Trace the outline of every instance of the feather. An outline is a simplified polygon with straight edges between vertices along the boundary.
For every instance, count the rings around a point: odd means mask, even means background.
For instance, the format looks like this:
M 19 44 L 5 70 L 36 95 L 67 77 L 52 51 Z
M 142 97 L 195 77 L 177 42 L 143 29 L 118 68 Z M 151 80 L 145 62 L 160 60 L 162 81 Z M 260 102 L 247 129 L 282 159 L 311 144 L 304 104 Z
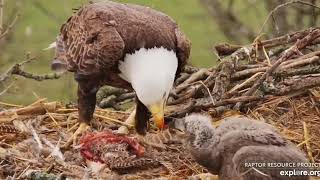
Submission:
M 43 49 L 44 50 L 49 50 L 55 48 L 56 48 L 57 44 L 56 46 L 56 42 L 54 42 L 50 44 L 49 45 L 48 47 Z
M 126 4 L 126 5 L 109 1 L 103 1 L 99 2 L 94 2 L 83 7 L 66 22 L 61 28 L 59 38 L 57 38 L 57 45 L 63 48 L 57 53 L 55 59 L 59 59 L 66 62 L 69 71 L 81 73 L 88 75 L 93 74 L 108 72 L 108 76 L 113 78 L 107 78 L 106 83 L 112 85 L 120 79 L 119 76 L 118 65 L 127 54 L 132 54 L 136 51 L 142 48 L 150 49 L 156 47 L 162 47 L 176 52 L 179 61 L 178 66 L 179 71 L 185 65 L 190 53 L 190 42 L 180 30 L 172 19 L 163 13 L 142 6 Z M 138 21 L 140 25 L 136 25 Z
M 56 43 L 56 50 L 55 57 L 52 62 L 52 69 L 62 71 L 67 70 L 74 73 L 79 85 L 78 93 L 79 99 L 79 120 L 89 122 L 92 118 L 93 111 L 95 107 L 95 103 L 88 103 L 89 101 L 95 102 L 95 93 L 87 93 L 91 89 L 96 89 L 104 85 L 135 90 L 140 101 L 143 105 L 141 113 L 137 113 L 136 118 L 136 126 L 140 132 L 144 132 L 149 121 L 147 112 L 148 105 L 152 104 L 158 101 L 164 101 L 168 96 L 174 80 L 185 65 L 190 53 L 190 42 L 178 27 L 175 21 L 164 13 L 154 10 L 150 8 L 137 5 L 116 3 L 111 1 L 95 1 L 83 6 L 64 23 L 60 29 L 60 33 L 57 38 Z M 81 81 L 77 80 L 77 77 L 84 77 Z
M 120 76 L 124 79 L 130 82 L 138 97 L 141 102 L 146 105 L 151 105 L 167 97 L 173 85 L 174 80 L 176 71 L 177 71 L 178 61 L 175 53 L 166 49 L 162 47 L 158 48 L 147 49 L 143 48 L 139 50 L 132 54 L 127 54 L 124 60 L 119 66 L 121 72 Z
M 67 66 L 66 62 L 60 59 L 55 59 L 52 61 L 51 68 L 53 70 L 59 72 L 65 72 L 67 70 Z
M 275 168 L 266 168 L 262 169 L 257 167 L 251 168 L 245 166 L 245 163 L 282 163 L 286 162 L 291 163 L 303 163 L 308 162 L 304 154 L 291 143 L 282 137 L 271 125 L 244 117 L 233 117 L 227 118 L 218 128 L 212 128 L 210 117 L 199 115 L 192 115 L 186 117 L 184 124 L 186 133 L 188 138 L 186 141 L 189 149 L 197 162 L 206 167 L 212 174 L 219 174 L 219 178 L 223 180 L 239 178 L 244 179 L 261 179 L 265 180 L 274 179 L 288 179 L 284 176 L 280 176 L 279 169 Z M 298 176 L 290 178 L 297 179 L 309 179 L 308 176 Z M 280 170 L 293 170 L 289 167 L 285 167 Z M 177 125 L 181 126 L 178 122 Z

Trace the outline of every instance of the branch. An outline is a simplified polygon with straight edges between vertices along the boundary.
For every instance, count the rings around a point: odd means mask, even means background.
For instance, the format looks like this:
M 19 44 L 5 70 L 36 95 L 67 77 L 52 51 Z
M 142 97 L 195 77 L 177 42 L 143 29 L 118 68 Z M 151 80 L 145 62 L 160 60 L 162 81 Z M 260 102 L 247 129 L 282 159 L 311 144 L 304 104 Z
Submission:
M 2 96 L 4 94 L 13 86 L 14 82 L 13 82 L 3 90 L 0 92 L 0 96 Z
M 2 34 L 3 28 L 3 13 L 4 15 L 3 11 L 4 5 L 4 0 L 0 0 L 0 34 Z
M 212 103 L 214 102 L 208 102 L 202 103 L 202 101 L 197 99 L 198 100 L 194 99 L 192 100 L 180 110 L 177 110 L 173 113 L 168 116 L 171 117 L 177 118 L 185 116 L 188 113 L 204 110 L 207 110 L 211 108 L 218 108 L 222 106 L 226 106 L 231 104 L 235 104 L 239 102 L 246 102 L 259 101 L 264 99 L 263 97 L 253 96 L 241 96 L 243 97 L 239 97 L 226 99 L 219 101 Z
M 300 4 L 315 7 L 313 8 L 317 8 L 320 9 L 320 7 L 315 5 L 311 3 L 306 2 L 298 0 L 292 0 L 290 1 L 289 1 L 283 4 L 281 4 L 277 6 L 271 11 L 270 11 L 261 28 L 260 29 L 260 30 L 257 36 L 260 36 L 261 35 L 264 28 L 268 21 L 269 21 L 270 17 L 272 17 L 274 13 L 278 11 L 278 10 L 290 5 L 297 3 Z
M 7 35 L 9 33 L 16 23 L 20 15 L 18 14 L 17 14 L 11 23 L 7 28 L 1 35 L 0 33 L 0 39 L 1 39 Z
M 315 74 L 311 75 L 308 75 L 297 78 L 292 78 L 288 79 L 281 83 L 275 85 L 275 87 L 271 89 L 269 87 L 265 87 L 263 88 L 265 92 L 276 95 L 280 96 L 288 94 L 291 92 L 295 92 L 303 90 L 306 90 L 311 88 L 316 87 L 320 85 L 320 74 Z M 303 81 L 301 80 L 302 78 L 303 80 Z
M 305 37 L 301 40 L 298 40 L 292 47 L 285 51 L 285 53 L 280 57 L 278 61 L 277 61 L 263 74 L 261 78 L 257 80 L 251 88 L 245 93 L 244 92 L 244 96 L 251 96 L 262 84 L 277 68 L 279 65 L 288 59 L 293 55 L 297 53 L 300 50 L 305 47 L 314 40 L 320 37 L 320 30 L 318 29 L 313 29 L 310 33 L 310 34 Z M 239 109 L 241 105 L 241 103 L 238 103 L 235 108 Z
M 250 46 L 255 47 L 257 44 L 258 46 L 258 50 L 262 48 L 263 47 L 267 49 L 281 45 L 286 45 L 290 43 L 296 42 L 298 39 L 302 39 L 304 37 L 310 32 L 310 27 L 309 29 L 298 31 L 281 36 L 274 38 L 266 40 L 260 41 L 261 42 L 258 41 L 254 43 L 245 46 L 247 46 L 248 47 Z M 222 44 L 218 44 L 214 47 L 217 52 L 218 52 L 218 55 L 225 56 L 230 55 L 238 50 L 244 46 L 226 44 L 228 43 L 220 43 Z M 316 29 L 320 29 L 319 27 L 314 28 Z
M 60 78 L 63 74 L 64 73 L 55 73 L 39 75 L 35 75 L 31 73 L 25 71 L 20 68 L 22 68 L 24 64 L 31 62 L 35 58 L 31 58 L 27 60 L 20 63 L 18 63 L 14 65 L 10 68 L 7 71 L 7 72 L 0 76 L 0 82 L 2 82 L 6 80 L 13 75 L 16 75 L 21 76 L 26 78 L 31 79 L 38 81 L 49 80 L 56 79 Z
M 219 26 L 218 26 L 228 39 L 238 42 L 241 42 L 241 37 L 244 37 L 250 40 L 254 40 L 255 34 L 253 30 L 247 26 L 244 25 L 240 20 L 232 11 L 228 11 L 224 9 L 219 0 L 200 0 L 200 1 L 205 7 L 208 11 L 210 15 L 214 18 Z

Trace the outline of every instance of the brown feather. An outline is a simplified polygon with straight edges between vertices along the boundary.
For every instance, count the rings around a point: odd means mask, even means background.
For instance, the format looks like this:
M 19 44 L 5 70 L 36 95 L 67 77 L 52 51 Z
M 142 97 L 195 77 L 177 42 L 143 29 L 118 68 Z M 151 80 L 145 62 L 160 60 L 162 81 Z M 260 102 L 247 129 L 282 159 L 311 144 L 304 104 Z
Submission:
M 82 90 L 83 87 L 87 87 L 89 83 L 92 88 L 100 87 L 106 85 L 122 88 L 132 89 L 130 84 L 119 76 L 120 71 L 118 70 L 119 61 L 123 61 L 126 54 L 130 54 L 142 48 L 146 48 L 163 47 L 176 53 L 178 60 L 178 69 L 176 75 L 179 74 L 189 58 L 190 48 L 190 42 L 186 37 L 179 29 L 176 23 L 168 16 L 160 12 L 147 7 L 135 5 L 117 3 L 109 1 L 103 1 L 99 2 L 92 2 L 82 7 L 62 25 L 57 41 L 57 48 L 55 57 L 52 63 L 53 69 L 65 69 L 76 73 L 76 77 L 80 77 L 87 76 L 83 79 L 90 79 L 94 81 L 81 83 L 79 92 L 86 92 L 89 90 Z M 137 131 L 142 134 L 147 129 L 147 125 L 146 115 L 141 115 L 148 109 L 144 107 L 141 112 L 136 125 Z M 88 121 L 88 117 L 92 117 L 91 111 L 87 113 L 79 112 L 82 120 Z M 86 104 L 87 93 L 79 93 L 79 102 L 84 102 L 81 104 Z M 90 107 L 82 107 L 82 109 L 94 109 L 94 105 L 90 102 Z
M 101 73 L 108 73 L 108 76 L 118 76 L 119 71 L 117 67 L 119 60 L 123 60 L 125 54 L 133 52 L 143 47 L 148 48 L 159 47 L 163 47 L 176 52 L 179 61 L 178 74 L 186 63 L 190 52 L 190 42 L 178 28 L 176 23 L 168 16 L 162 13 L 146 7 L 136 5 L 122 4 L 109 1 L 91 3 L 83 7 L 62 26 L 60 34 L 61 38 L 61 43 L 58 39 L 56 43 L 65 49 L 56 55 L 56 59 L 60 59 L 66 62 L 69 71 L 81 73 L 87 75 Z M 106 84 L 114 85 L 111 79 L 117 80 L 120 78 L 111 78 Z M 64 58 L 57 58 L 63 56 Z

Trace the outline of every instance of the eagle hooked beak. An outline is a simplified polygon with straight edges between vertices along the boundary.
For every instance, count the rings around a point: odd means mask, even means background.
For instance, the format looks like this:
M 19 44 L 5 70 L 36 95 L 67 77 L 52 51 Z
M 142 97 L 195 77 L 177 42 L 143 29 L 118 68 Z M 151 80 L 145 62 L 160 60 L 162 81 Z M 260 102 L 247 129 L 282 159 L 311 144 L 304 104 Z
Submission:
M 161 102 L 154 104 L 150 106 L 150 110 L 153 118 L 156 125 L 159 129 L 163 129 L 164 127 L 164 108 L 165 102 L 163 99 Z

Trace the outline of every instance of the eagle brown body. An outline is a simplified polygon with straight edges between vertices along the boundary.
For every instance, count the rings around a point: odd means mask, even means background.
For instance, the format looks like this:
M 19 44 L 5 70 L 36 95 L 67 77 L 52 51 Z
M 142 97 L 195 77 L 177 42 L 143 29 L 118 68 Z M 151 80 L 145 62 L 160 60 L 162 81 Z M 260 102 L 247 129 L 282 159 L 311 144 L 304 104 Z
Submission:
M 190 50 L 190 43 L 171 18 L 163 13 L 156 11 L 150 8 L 136 5 L 122 4 L 109 1 L 103 1 L 89 4 L 83 7 L 66 22 L 61 28 L 57 41 L 56 55 L 51 67 L 55 70 L 67 70 L 75 73 L 75 78 L 79 85 L 78 90 L 79 121 L 89 122 L 92 118 L 96 102 L 96 91 L 103 85 L 108 85 L 121 88 L 132 89 L 131 84 L 119 76 L 119 62 L 124 60 L 126 54 L 131 54 L 142 48 L 147 48 L 162 47 L 175 52 L 178 60 L 178 67 L 176 75 L 180 73 L 186 62 L 189 56 Z M 137 106 L 137 117 L 136 128 L 142 128 L 141 132 L 145 130 L 147 116 L 140 113 L 148 113 L 146 108 L 138 99 Z

